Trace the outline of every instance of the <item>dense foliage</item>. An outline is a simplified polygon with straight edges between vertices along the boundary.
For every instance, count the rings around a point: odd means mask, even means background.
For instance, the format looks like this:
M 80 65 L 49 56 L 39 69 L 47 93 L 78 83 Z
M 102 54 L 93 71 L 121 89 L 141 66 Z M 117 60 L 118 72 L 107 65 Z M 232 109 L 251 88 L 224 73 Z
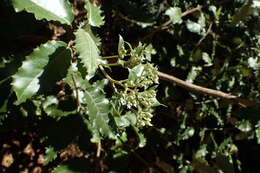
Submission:
M 259 105 L 260 97 L 260 45 L 259 24 L 260 3 L 256 0 L 190 1 L 168 0 L 92 0 L 1 0 L 0 5 L 0 58 L 0 132 L 2 149 L 0 155 L 2 162 L 0 172 L 35 172 L 69 173 L 90 172 L 159 172 L 170 173 L 177 172 L 186 173 L 190 172 L 207 173 L 257 172 L 260 159 L 260 109 Z M 177 85 L 161 80 L 158 71 L 162 71 L 194 84 L 228 93 L 251 100 L 257 104 L 253 106 L 232 104 L 221 99 L 202 94 L 192 93 Z

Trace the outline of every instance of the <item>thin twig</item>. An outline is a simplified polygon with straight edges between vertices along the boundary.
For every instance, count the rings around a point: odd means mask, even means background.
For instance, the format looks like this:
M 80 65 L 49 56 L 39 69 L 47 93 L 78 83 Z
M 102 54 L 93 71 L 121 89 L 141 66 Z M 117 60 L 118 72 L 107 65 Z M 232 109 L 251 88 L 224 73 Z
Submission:
M 118 11 L 114 11 L 115 15 L 116 14 L 123 19 L 131 23 L 137 24 L 140 25 L 151 25 L 154 23 L 151 23 L 143 22 L 132 19 L 131 19 L 128 17 L 124 15 L 120 12 Z
M 76 97 L 77 111 L 78 113 L 81 108 L 81 104 L 79 99 L 78 88 L 76 82 L 76 80 L 74 74 L 71 74 L 72 79 L 74 87 L 75 87 Z
M 144 41 L 151 37 L 157 32 L 161 30 L 167 29 L 169 25 L 173 22 L 173 19 L 169 19 L 169 20 L 162 24 L 158 26 L 155 26 L 156 29 L 153 31 L 149 33 L 144 37 L 143 38 L 141 41 Z M 202 9 L 202 6 L 198 6 L 198 7 L 188 10 L 184 11 L 181 15 L 181 17 L 183 17 L 194 12 L 199 11 Z
M 106 59 L 112 59 L 119 58 L 119 55 L 113 55 L 111 56 L 104 56 L 101 58 Z
M 114 79 L 109 76 L 106 72 L 102 65 L 100 63 L 99 68 L 103 74 L 112 84 L 116 84 L 122 86 L 124 89 L 125 87 L 121 82 Z
M 181 14 L 181 17 L 183 17 L 194 12 L 199 11 L 203 8 L 200 6 L 197 7 L 189 10 L 187 10 Z M 155 28 L 162 29 L 166 27 L 172 23 L 173 21 L 173 19 L 169 19 L 169 20 L 157 27 Z
M 236 96 L 220 91 L 203 87 L 193 84 L 186 82 L 182 80 L 171 75 L 160 72 L 158 72 L 158 76 L 163 80 L 168 81 L 193 92 L 195 92 L 208 95 L 211 96 L 223 99 L 223 100 L 233 104 L 237 104 L 243 107 L 257 106 L 260 105 L 260 103 L 258 103 L 254 101 L 249 100 L 240 98 Z
M 207 31 L 203 37 L 198 41 L 195 47 L 195 48 L 199 47 L 199 46 L 202 42 L 208 35 L 212 33 L 212 27 L 213 23 L 210 23 L 210 24 Z
M 96 157 L 99 158 L 101 153 L 102 145 L 101 147 L 101 142 L 100 140 L 97 144 L 97 148 Z

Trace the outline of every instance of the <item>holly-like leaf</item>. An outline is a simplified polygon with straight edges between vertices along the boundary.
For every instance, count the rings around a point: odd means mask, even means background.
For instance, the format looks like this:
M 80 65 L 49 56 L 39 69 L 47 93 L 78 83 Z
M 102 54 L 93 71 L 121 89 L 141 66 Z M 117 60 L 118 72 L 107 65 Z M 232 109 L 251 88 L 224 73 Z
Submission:
M 94 75 L 98 67 L 99 63 L 101 63 L 101 60 L 99 56 L 99 51 L 94 41 L 89 33 L 83 29 L 78 29 L 76 33 L 75 32 L 76 37 L 75 42 L 75 47 L 79 54 L 79 59 L 80 57 L 82 64 L 83 62 L 83 66 L 87 68 L 88 75 Z
M 56 54 L 56 52 L 59 48 L 63 47 L 64 48 L 63 50 L 67 51 L 66 48 L 66 43 L 59 41 L 50 41 L 46 43 L 35 49 L 34 50 L 30 55 L 26 57 L 26 59 L 18 70 L 18 72 L 14 75 L 13 76 L 13 80 L 12 85 L 17 97 L 17 101 L 14 103 L 19 104 L 20 104 L 24 102 L 35 94 L 37 93 L 40 87 L 39 81 L 39 77 L 44 73 L 45 67 L 48 63 L 50 58 L 53 55 L 57 55 L 51 58 L 55 58 L 61 54 Z
M 122 36 L 120 35 L 119 35 L 118 50 L 118 54 L 120 58 L 123 58 L 125 55 L 126 57 L 127 51 L 125 47 L 125 41 L 124 41 Z
M 90 87 L 85 91 L 85 95 L 83 101 L 87 104 L 88 110 L 88 122 L 87 120 L 90 130 L 91 130 L 93 135 L 92 142 L 98 142 L 103 137 L 108 137 L 113 138 L 114 135 L 110 126 L 109 125 L 109 118 L 110 106 L 109 101 L 105 96 L 102 90 L 101 89 L 104 84 L 100 83 L 99 84 L 95 84 Z
M 17 12 L 24 10 L 26 11 L 34 14 L 36 19 L 40 20 L 43 19 L 49 20 L 58 21 L 64 24 L 68 24 L 70 25 L 74 18 L 72 11 L 72 7 L 71 6 L 67 0 L 12 0 L 12 3 L 14 7 Z
M 98 7 L 92 4 L 89 0 L 85 0 L 85 6 L 84 6 L 87 11 L 87 17 L 90 25 L 92 26 L 99 27 L 103 25 L 104 23 L 104 17 L 101 15 L 102 11 L 101 12 L 100 7 Z

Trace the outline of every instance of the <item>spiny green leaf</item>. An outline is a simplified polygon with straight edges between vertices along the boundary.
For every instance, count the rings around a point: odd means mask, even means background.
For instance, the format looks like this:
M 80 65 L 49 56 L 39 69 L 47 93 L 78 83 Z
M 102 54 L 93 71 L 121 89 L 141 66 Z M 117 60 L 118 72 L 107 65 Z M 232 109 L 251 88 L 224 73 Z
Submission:
M 102 90 L 101 89 L 102 86 L 98 86 L 98 84 L 94 84 L 96 85 L 92 86 L 85 91 L 85 96 L 83 100 L 87 105 L 88 107 L 88 114 L 89 116 L 88 121 L 89 127 L 92 131 L 93 136 L 92 140 L 93 142 L 97 142 L 103 137 L 113 137 L 114 135 L 110 126 L 109 125 L 109 118 L 108 116 L 111 108 L 108 99 L 106 99 L 104 94 Z
M 35 49 L 34 50 L 30 55 L 26 57 L 26 59 L 18 70 L 18 72 L 14 75 L 13 76 L 13 83 L 12 81 L 13 89 L 17 96 L 17 101 L 14 103 L 19 104 L 20 104 L 24 102 L 35 94 L 37 93 L 40 87 L 39 80 L 39 78 L 43 73 L 45 69 L 44 68 L 48 63 L 50 58 L 49 57 L 53 55 L 57 50 L 58 48 L 65 47 L 66 49 L 66 45 L 64 42 L 58 41 L 50 41 L 46 43 Z M 56 57 L 51 57 L 54 58 L 58 58 Z
M 100 7 L 98 7 L 92 4 L 89 0 L 85 0 L 85 6 L 84 6 L 87 11 L 87 17 L 90 25 L 92 26 L 99 27 L 104 24 L 104 17 L 101 15 L 102 11 L 101 12 Z
M 28 12 L 33 13 L 38 20 L 45 19 L 49 20 L 58 21 L 64 24 L 68 24 L 70 25 L 73 20 L 74 17 L 72 13 L 72 8 L 68 1 L 66 0 L 12 0 L 12 3 L 14 7 L 17 12 L 24 10 Z
M 125 48 L 125 41 L 124 41 L 122 36 L 120 35 L 119 35 L 118 50 L 118 54 L 120 58 L 123 58 L 125 55 L 126 57 L 127 51 Z
M 100 46 L 101 42 L 101 38 L 97 35 L 96 35 L 92 32 L 91 27 L 90 25 L 86 25 L 82 28 L 87 32 L 88 32 L 92 39 L 93 39 L 97 46 Z
M 96 71 L 101 60 L 99 56 L 99 51 L 95 43 L 90 34 L 83 29 L 78 29 L 76 33 L 75 32 L 76 37 L 75 42 L 75 47 L 79 54 L 79 57 L 85 68 L 86 66 L 88 74 L 88 75 L 93 76 Z

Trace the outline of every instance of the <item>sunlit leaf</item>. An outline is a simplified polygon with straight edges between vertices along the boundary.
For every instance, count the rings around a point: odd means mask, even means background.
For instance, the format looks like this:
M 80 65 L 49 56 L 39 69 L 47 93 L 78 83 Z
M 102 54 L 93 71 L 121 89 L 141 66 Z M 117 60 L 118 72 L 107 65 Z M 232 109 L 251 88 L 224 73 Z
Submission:
M 99 27 L 104 24 L 104 17 L 101 15 L 102 11 L 101 12 L 100 7 L 98 7 L 92 4 L 89 0 L 85 0 L 85 4 L 84 8 L 85 7 L 87 11 L 87 17 L 90 25 L 93 26 Z
M 200 67 L 194 67 L 196 66 L 192 67 L 192 68 L 187 77 L 186 81 L 190 83 L 194 83 L 193 82 L 200 73 L 202 70 L 202 68 Z
M 198 23 L 194 22 L 190 20 L 187 20 L 186 25 L 187 29 L 191 32 L 196 33 L 200 35 L 202 35 L 204 33 L 204 29 L 202 25 Z
M 101 61 L 100 57 L 99 56 L 99 51 L 95 43 L 90 34 L 83 29 L 78 29 L 75 34 L 76 35 L 75 46 L 75 47 L 79 54 L 79 57 L 85 68 L 86 66 L 88 74 L 88 75 L 93 76 L 96 71 Z
M 173 24 L 180 23 L 178 24 L 182 23 L 182 17 L 181 19 L 182 15 L 182 12 L 180 8 L 176 7 L 172 8 L 174 7 L 171 7 L 167 10 L 166 10 L 165 14 L 169 16 L 172 21 Z
M 200 146 L 199 150 L 195 153 L 195 157 L 198 159 L 204 159 L 208 152 L 207 150 L 207 146 L 208 145 L 204 144 Z
M 37 19 L 42 20 L 40 19 L 45 19 L 49 20 L 58 21 L 64 24 L 71 24 L 71 21 L 72 23 L 74 17 L 72 13 L 72 8 L 68 1 L 66 0 L 12 0 L 12 3 L 15 8 L 15 10 L 18 12 L 23 10 L 27 10 L 26 11 L 34 14 L 36 18 Z
M 40 83 L 39 77 L 44 73 L 45 69 L 45 67 L 48 63 L 51 57 L 52 58 L 58 58 L 61 54 L 55 52 L 60 48 L 63 48 L 62 51 L 67 51 L 66 49 L 66 45 L 64 42 L 58 41 L 50 41 L 46 43 L 35 49 L 34 50 L 30 55 L 26 57 L 26 59 L 18 70 L 18 72 L 14 75 L 13 76 L 13 80 L 12 84 L 13 86 L 13 90 L 15 91 L 17 98 L 16 104 L 18 104 L 22 103 L 32 96 L 37 93 L 40 87 Z

